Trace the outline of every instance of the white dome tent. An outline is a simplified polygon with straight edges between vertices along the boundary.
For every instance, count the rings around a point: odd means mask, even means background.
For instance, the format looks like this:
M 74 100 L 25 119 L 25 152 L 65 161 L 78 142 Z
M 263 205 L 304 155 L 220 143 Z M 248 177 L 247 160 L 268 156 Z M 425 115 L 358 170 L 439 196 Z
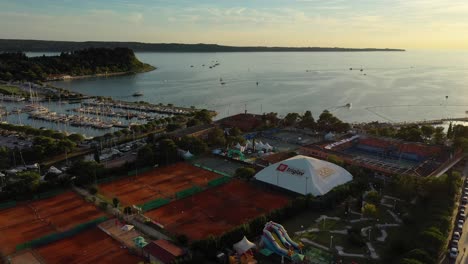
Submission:
M 329 162 L 305 156 L 299 155 L 289 159 L 276 163 L 267 167 L 255 175 L 255 178 L 259 181 L 265 182 L 291 191 L 305 195 L 310 194 L 314 196 L 324 195 L 325 194 L 335 187 L 351 181 L 353 178 L 351 174 L 343 168 L 339 166 Z

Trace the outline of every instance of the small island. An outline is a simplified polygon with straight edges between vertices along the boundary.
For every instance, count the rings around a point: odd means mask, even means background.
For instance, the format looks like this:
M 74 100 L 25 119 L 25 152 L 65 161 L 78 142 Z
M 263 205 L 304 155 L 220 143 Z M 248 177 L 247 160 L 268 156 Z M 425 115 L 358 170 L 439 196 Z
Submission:
M 89 48 L 68 52 L 63 52 L 57 56 L 28 57 L 24 52 L 0 53 L 0 80 L 9 81 L 29 81 L 34 82 L 91 77 L 119 75 L 138 73 L 151 71 L 157 68 L 138 60 L 130 48 Z

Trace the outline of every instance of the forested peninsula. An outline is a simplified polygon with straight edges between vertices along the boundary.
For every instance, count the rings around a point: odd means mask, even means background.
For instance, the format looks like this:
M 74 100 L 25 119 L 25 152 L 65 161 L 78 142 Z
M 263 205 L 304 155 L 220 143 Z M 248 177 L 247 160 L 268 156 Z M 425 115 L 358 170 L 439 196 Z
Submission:
M 153 43 L 131 42 L 88 41 L 83 42 L 65 41 L 33 40 L 9 39 L 0 39 L 0 51 L 7 51 L 11 52 L 16 51 L 45 52 L 57 52 L 78 50 L 92 47 L 99 48 L 106 48 L 127 47 L 136 52 L 362 52 L 385 51 L 406 51 L 403 49 L 393 49 L 385 48 L 381 49 L 375 48 L 363 48 L 359 49 L 353 48 L 325 47 L 277 47 L 255 46 L 229 46 L 213 44 L 191 44 L 169 43 Z
M 128 48 L 88 48 L 67 52 L 63 52 L 57 56 L 50 56 L 28 57 L 24 52 L 8 52 L 0 53 L 0 80 L 9 81 L 44 81 L 60 79 L 70 79 L 83 77 L 115 75 L 135 73 L 150 71 L 156 69 L 153 66 L 143 63 L 137 59 L 133 51 Z

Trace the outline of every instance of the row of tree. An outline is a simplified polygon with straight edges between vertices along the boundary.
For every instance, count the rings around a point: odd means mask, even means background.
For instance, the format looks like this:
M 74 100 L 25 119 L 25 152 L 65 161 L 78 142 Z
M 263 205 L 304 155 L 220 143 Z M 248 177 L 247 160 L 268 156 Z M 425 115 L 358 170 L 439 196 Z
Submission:
M 422 178 L 406 176 L 400 176 L 396 177 L 391 186 L 399 197 L 403 198 L 408 201 L 414 201 L 408 211 L 409 213 L 403 217 L 403 224 L 387 245 L 384 259 L 386 263 L 411 263 L 415 264 L 424 263 L 436 263 L 439 258 L 445 251 L 451 228 L 453 221 L 453 212 L 461 189 L 462 181 L 460 174 L 454 172 L 437 178 L 432 177 L 428 178 Z
M 325 132 L 331 132 L 329 131 L 338 132 L 346 132 L 350 129 L 350 125 L 342 121 L 325 109 L 320 115 L 317 121 L 313 118 L 311 111 L 307 111 L 302 115 L 295 113 L 288 113 L 283 120 L 283 124 L 286 126 L 291 126 L 310 129 Z
M 382 126 L 378 123 L 368 123 L 364 127 L 368 133 L 374 135 L 378 136 L 395 138 L 407 141 L 426 143 L 439 144 L 443 144 L 446 138 L 443 127 L 435 127 L 428 125 L 411 125 L 399 127 L 389 126 Z

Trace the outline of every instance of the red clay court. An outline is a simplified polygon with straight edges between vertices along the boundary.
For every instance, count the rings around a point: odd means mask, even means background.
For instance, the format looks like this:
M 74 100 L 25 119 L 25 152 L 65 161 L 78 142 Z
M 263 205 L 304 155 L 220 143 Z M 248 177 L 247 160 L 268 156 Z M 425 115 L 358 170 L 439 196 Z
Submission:
M 12 254 L 15 250 L 16 245 L 21 244 L 36 239 L 54 232 L 60 232 L 68 230 L 78 224 L 92 220 L 105 215 L 95 207 L 73 192 L 65 192 L 54 197 L 31 202 L 8 209 L 0 210 L 0 253 L 7 255 Z
M 132 255 L 126 248 L 121 248 L 121 245 L 97 227 L 95 227 L 78 234 L 35 249 L 35 252 L 39 254 L 46 263 L 54 264 L 55 263 L 65 263 L 69 264 L 76 263 L 100 263 L 104 264 L 131 263 L 137 263 L 145 261 L 140 256 Z
M 164 225 L 167 230 L 174 234 L 186 234 L 190 240 L 197 240 L 206 238 L 211 234 L 217 236 L 248 220 L 282 207 L 286 205 L 290 200 L 287 196 L 274 192 L 264 190 L 239 180 L 235 180 L 218 187 L 212 188 L 181 200 L 178 200 L 155 210 L 145 213 L 146 216 Z
M 206 186 L 209 181 L 220 177 L 220 175 L 194 166 L 187 163 L 180 163 L 155 169 L 138 175 L 125 178 L 109 183 L 99 185 L 100 193 L 110 198 L 114 197 L 118 197 L 121 202 L 125 205 L 140 205 L 146 202 L 160 198 L 170 198 L 178 192 L 189 188 L 195 185 L 200 186 Z

